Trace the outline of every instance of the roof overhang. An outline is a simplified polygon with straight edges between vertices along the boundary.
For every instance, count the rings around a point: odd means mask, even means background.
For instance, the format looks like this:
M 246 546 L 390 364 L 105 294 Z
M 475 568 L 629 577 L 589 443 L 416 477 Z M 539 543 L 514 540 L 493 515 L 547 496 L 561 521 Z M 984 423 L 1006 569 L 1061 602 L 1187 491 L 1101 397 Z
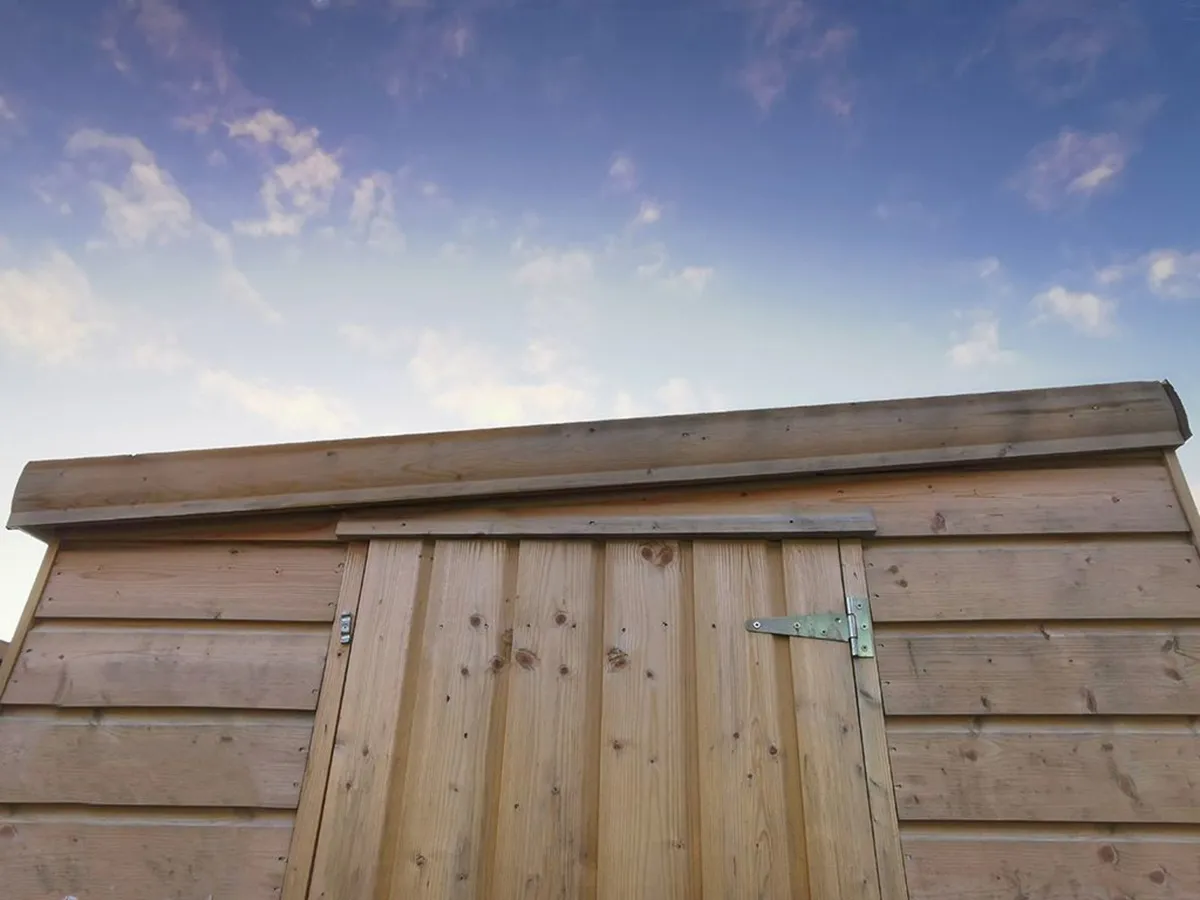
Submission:
M 1175 448 L 1191 437 L 1182 403 L 1169 383 L 1148 381 L 841 404 L 656 417 L 248 447 L 31 462 L 17 483 L 8 528 L 50 530 L 66 526 L 291 511 L 537 493 L 736 481 L 809 475 L 955 466 L 991 461 Z

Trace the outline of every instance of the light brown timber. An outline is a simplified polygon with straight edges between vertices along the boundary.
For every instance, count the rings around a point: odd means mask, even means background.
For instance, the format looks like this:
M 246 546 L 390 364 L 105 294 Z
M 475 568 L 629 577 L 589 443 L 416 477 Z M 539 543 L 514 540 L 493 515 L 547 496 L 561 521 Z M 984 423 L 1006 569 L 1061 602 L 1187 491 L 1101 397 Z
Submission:
M 1099 540 L 1030 539 L 1002 543 L 986 540 L 942 541 L 865 541 L 865 556 L 875 622 L 1030 620 L 1061 619 L 1196 618 L 1200 609 L 1200 558 L 1190 540 L 1182 534 L 1169 537 L 1115 537 Z
M 186 810 L 138 810 L 133 816 L 109 809 L 31 810 L 0 807 L 0 871 L 3 875 L 3 894 L 13 899 L 78 897 L 87 900 L 130 900 L 134 898 L 255 898 L 276 896 L 281 883 L 291 821 L 291 814 L 256 814 L 233 817 L 222 811 L 207 814 Z
M 421 541 L 401 540 L 370 542 L 355 628 L 357 636 L 347 667 L 346 680 L 315 853 L 309 897 L 313 900 L 339 900 L 350 897 L 374 897 L 380 881 L 379 853 L 384 831 L 388 792 L 397 769 L 401 778 L 403 769 L 397 762 L 405 732 L 400 728 L 401 699 L 410 688 L 405 679 L 412 674 L 407 660 L 420 617 L 429 560 Z
M 1197 752 L 1198 733 L 1185 720 L 1144 717 L 1108 722 L 1090 719 L 1056 720 L 1040 718 L 1012 721 L 985 719 L 975 723 L 945 719 L 930 723 L 891 718 L 888 734 L 900 819 L 935 820 L 1187 823 L 1200 824 L 1200 756 Z
M 1164 452 L 1165 463 L 1173 487 L 1178 497 L 1184 517 L 1188 525 L 1195 545 L 1200 549 L 1200 510 L 1197 506 L 1196 497 L 1188 484 L 1174 448 Z
M 339 714 L 341 709 L 351 643 L 341 643 L 340 615 L 349 614 L 356 622 L 364 575 L 368 548 L 366 542 L 348 545 L 337 609 L 338 614 L 328 634 L 324 668 L 311 742 L 287 857 L 281 900 L 306 900 L 321 817 L 324 805 Z
M 4 705 L 40 705 L 62 707 L 188 707 L 259 710 L 315 710 L 324 665 L 327 627 L 318 626 L 251 628 L 227 625 L 183 629 L 159 626 L 113 627 L 104 622 L 95 627 L 39 623 L 29 632 L 2 699 Z
M 882 900 L 908 900 L 909 896 L 889 753 L 879 664 L 875 657 L 853 657 L 855 690 L 863 744 L 865 772 L 872 825 L 872 832 Z M 863 601 L 867 617 L 873 617 L 861 542 L 856 540 L 841 540 L 839 546 L 844 592 L 854 602 Z
M 345 546 L 215 543 L 139 544 L 64 548 L 56 560 L 38 616 L 50 617 L 201 619 L 328 622 L 333 619 L 345 556 Z
M 1200 896 L 1200 829 L 1147 826 L 1067 826 L 1049 829 L 1038 826 L 976 827 L 951 830 L 943 826 L 906 825 L 904 833 L 912 900 L 1012 900 L 1016 897 L 1091 900 L 1095 898 L 1137 898 L 1141 900 L 1181 900 Z
M 1173 390 L 1164 383 L 1138 382 L 1054 389 L 638 419 L 314 443 L 31 463 L 21 475 L 13 501 L 10 528 L 193 516 L 552 491 L 785 476 L 819 472 L 878 471 L 898 467 L 934 467 L 971 462 L 1131 450 L 1174 449 L 1187 437 Z
M 58 554 L 59 546 L 57 541 L 51 540 L 46 546 L 41 564 L 30 589 L 28 597 L 12 638 L 0 660 L 0 698 L 4 696 L 11 675 L 19 658 L 26 636 L 32 625 Z M 0 713 L 4 712 L 0 702 Z
M 0 804 L 62 804 L 238 807 L 295 809 L 312 729 L 312 714 L 153 714 L 114 713 L 92 716 L 76 713 L 19 713 L 9 706 L 0 718 Z
M 1160 622 L 1101 624 L 1087 622 L 1026 624 L 930 631 L 881 625 L 876 632 L 877 659 L 883 683 L 884 706 L 889 715 L 1106 715 L 1121 714 L 1200 716 L 1200 625 Z

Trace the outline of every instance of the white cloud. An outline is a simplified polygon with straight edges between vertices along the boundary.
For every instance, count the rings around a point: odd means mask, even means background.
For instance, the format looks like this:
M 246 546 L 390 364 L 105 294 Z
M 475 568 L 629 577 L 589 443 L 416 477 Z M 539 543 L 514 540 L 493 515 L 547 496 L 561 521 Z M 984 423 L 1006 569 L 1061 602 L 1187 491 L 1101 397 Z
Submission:
M 0 122 L 15 123 L 17 120 L 17 116 L 11 105 L 3 95 L 0 95 Z
M 978 273 L 980 278 L 985 280 L 990 279 L 1000 274 L 1002 269 L 1000 261 L 995 257 L 988 257 L 979 261 L 978 266 Z
M 43 263 L 28 269 L 0 269 L 0 339 L 19 350 L 27 352 L 46 364 L 62 364 L 77 358 L 96 334 L 108 326 L 86 275 L 67 254 L 55 250 Z
M 715 271 L 712 267 L 688 266 L 666 277 L 666 282 L 671 287 L 697 294 L 702 293 L 715 275 Z
M 411 341 L 409 332 L 405 330 L 385 330 L 356 323 L 346 323 L 338 327 L 339 336 L 350 346 L 376 356 L 387 356 L 399 350 Z
M 426 328 L 419 336 L 416 350 L 407 367 L 415 383 L 434 407 L 454 415 L 468 427 L 480 427 L 576 419 L 588 416 L 595 407 L 587 374 L 570 370 L 563 361 L 568 355 L 545 341 L 532 341 L 515 365 L 507 361 L 507 356 L 453 334 Z
M 721 406 L 721 398 L 711 391 L 700 393 L 688 378 L 676 376 L 669 379 L 646 397 L 636 398 L 627 391 L 618 392 L 612 413 L 618 418 L 630 418 L 660 415 L 673 415 L 713 411 Z
M 309 220 L 326 214 L 329 210 L 334 192 L 342 177 L 342 167 L 336 156 L 321 148 L 318 141 L 319 131 L 314 128 L 300 129 L 289 119 L 273 110 L 265 109 L 250 117 L 232 122 L 227 126 L 230 137 L 248 138 L 261 145 L 272 145 L 282 150 L 289 158 L 267 172 L 260 190 L 260 195 L 266 214 L 266 219 L 237 221 L 234 226 L 237 232 L 254 236 L 290 236 L 299 234 Z
M 231 403 L 244 411 L 267 421 L 287 432 L 326 435 L 344 433 L 355 421 L 355 417 L 345 404 L 329 395 L 308 387 L 279 388 L 260 382 L 249 381 L 224 370 L 206 369 L 198 374 L 198 384 L 203 391 Z
M 350 220 L 356 232 L 366 240 L 368 246 L 387 252 L 398 252 L 406 247 L 405 237 L 395 223 L 395 203 L 392 179 L 387 173 L 377 172 L 361 179 L 354 190 L 350 214 Z
M 637 184 L 637 170 L 634 162 L 628 155 L 618 154 L 613 159 L 610 165 L 608 175 L 610 184 L 618 190 L 627 191 L 633 190 Z
M 549 251 L 543 252 L 522 265 L 516 272 L 515 279 L 517 283 L 539 290 L 568 289 L 577 287 L 591 279 L 594 269 L 594 262 L 591 254 L 583 250 L 570 250 L 561 252 Z
M 178 340 L 173 335 L 165 337 L 153 337 L 145 339 L 135 344 L 130 353 L 130 362 L 137 368 L 163 373 L 173 373 L 190 367 L 195 363 L 190 354 L 180 346 Z
M 1040 314 L 1039 321 L 1048 318 L 1055 318 L 1065 322 L 1082 333 L 1094 336 L 1104 336 L 1113 332 L 1116 306 L 1114 302 L 1089 292 L 1073 292 L 1058 284 L 1034 297 L 1033 304 Z
M 1038 145 L 1027 155 L 1025 166 L 1011 181 L 1011 186 L 1020 191 L 1034 208 L 1046 211 L 1056 208 L 1072 196 L 1089 197 L 1113 182 L 1126 166 L 1131 151 L 1126 141 L 1116 133 L 1087 134 L 1064 128 L 1056 138 Z
M 999 322 L 992 317 L 982 317 L 973 324 L 965 336 L 954 336 L 957 341 L 946 353 L 953 365 L 962 368 L 971 368 L 1008 363 L 1015 359 L 1015 354 L 1011 351 L 1000 348 Z
M 653 201 L 645 200 L 641 202 L 637 215 L 634 221 L 634 225 L 647 225 L 656 223 L 661 220 L 663 213 L 663 209 L 661 205 Z
M 1154 251 L 1146 255 L 1143 260 L 1147 270 L 1147 283 L 1150 290 L 1158 296 L 1169 299 L 1193 299 L 1200 298 L 1200 251 L 1185 253 L 1172 249 L 1163 249 Z

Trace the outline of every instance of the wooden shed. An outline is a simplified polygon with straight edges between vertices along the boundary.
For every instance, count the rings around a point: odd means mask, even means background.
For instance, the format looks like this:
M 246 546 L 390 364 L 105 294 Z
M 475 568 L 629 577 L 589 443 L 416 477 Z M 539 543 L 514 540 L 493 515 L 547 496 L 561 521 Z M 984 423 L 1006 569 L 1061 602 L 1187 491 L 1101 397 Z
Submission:
M 1138 383 L 37 463 L 21 475 L 8 524 L 46 539 L 49 551 L 0 672 L 0 894 L 7 900 L 239 900 L 808 898 L 812 900 L 1181 900 L 1200 896 L 1200 521 L 1173 451 L 1190 436 L 1182 406 L 1168 383 Z

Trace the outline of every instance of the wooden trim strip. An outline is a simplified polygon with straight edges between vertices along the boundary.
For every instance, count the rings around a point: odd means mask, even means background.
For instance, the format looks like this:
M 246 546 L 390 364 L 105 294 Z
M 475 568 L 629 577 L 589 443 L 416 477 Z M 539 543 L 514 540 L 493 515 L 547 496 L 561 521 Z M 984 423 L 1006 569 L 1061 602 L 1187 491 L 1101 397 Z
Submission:
M 322 684 L 317 707 L 313 734 L 288 855 L 280 900 L 304 900 L 307 895 L 341 707 L 351 645 L 342 644 L 340 638 L 340 616 L 348 612 L 356 620 L 367 559 L 368 543 L 349 544 L 337 612 L 331 631 Z
M 1168 386 L 1156 381 L 638 419 L 74 460 L 39 461 L 26 466 L 17 486 L 8 527 L 27 528 L 158 518 L 172 518 L 556 491 L 739 480 L 831 472 L 873 471 L 1119 451 L 1173 449 L 1185 441 L 1184 425 Z
M 893 779 L 891 771 L 878 663 L 875 658 L 853 658 L 854 673 L 876 859 L 879 877 L 881 900 L 909 900 Z M 857 540 L 839 541 L 844 589 L 848 596 L 859 597 L 869 605 L 870 594 L 866 579 L 862 543 Z
M 641 516 L 578 516 L 531 518 L 524 520 L 485 519 L 467 520 L 433 517 L 389 518 L 345 518 L 337 525 L 339 538 L 417 537 L 601 537 L 644 536 L 690 538 L 709 536 L 770 537 L 871 536 L 877 531 L 874 515 L 869 509 L 825 514 L 690 516 L 645 517 Z
M 1188 484 L 1176 453 L 1172 450 L 1167 450 L 1164 454 L 1165 462 L 1171 483 L 1179 500 L 1184 518 L 1188 525 L 1194 545 L 1200 550 L 1200 511 L 1197 507 L 1197 501 Z
M 48 543 L 39 569 L 36 575 L 23 611 L 11 641 L 5 650 L 0 661 L 0 706 L 13 670 L 19 657 L 26 636 L 33 624 L 37 608 L 51 574 L 58 551 L 58 542 L 53 540 Z

